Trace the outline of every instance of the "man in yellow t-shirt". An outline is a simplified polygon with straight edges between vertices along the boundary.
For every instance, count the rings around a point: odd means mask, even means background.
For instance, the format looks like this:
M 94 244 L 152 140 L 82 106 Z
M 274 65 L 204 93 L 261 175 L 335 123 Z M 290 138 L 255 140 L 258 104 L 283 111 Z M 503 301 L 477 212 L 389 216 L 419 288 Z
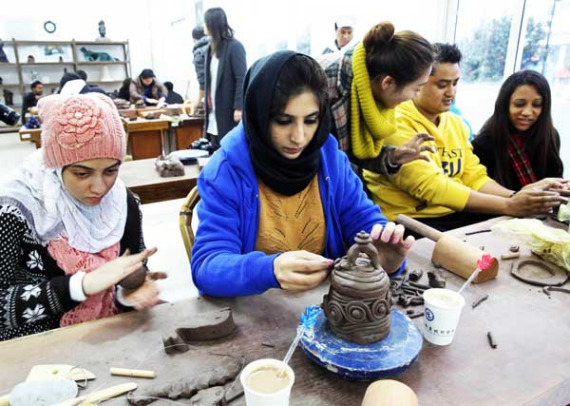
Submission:
M 449 112 L 455 96 L 460 76 L 461 53 L 455 45 L 435 44 L 436 60 L 428 81 L 413 99 L 396 107 L 397 132 L 384 142 L 397 146 L 407 143 L 416 133 L 428 133 L 435 138 L 436 153 L 428 153 L 425 160 L 418 160 L 405 164 L 395 176 L 383 176 L 365 170 L 363 176 L 375 202 L 380 205 L 384 214 L 392 221 L 401 212 L 443 231 L 483 220 L 491 215 L 523 216 L 547 212 L 561 201 L 559 194 L 543 190 L 551 186 L 547 181 L 531 185 L 518 193 L 503 187 L 487 176 L 486 168 L 480 163 L 469 142 L 469 130 L 460 117 Z

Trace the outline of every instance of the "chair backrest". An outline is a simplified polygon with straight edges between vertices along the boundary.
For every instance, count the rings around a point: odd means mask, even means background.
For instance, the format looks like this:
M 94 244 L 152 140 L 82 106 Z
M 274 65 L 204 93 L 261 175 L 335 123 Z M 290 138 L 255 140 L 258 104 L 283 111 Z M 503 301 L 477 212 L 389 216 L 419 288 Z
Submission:
M 179 218 L 179 224 L 180 230 L 189 261 L 191 259 L 191 254 L 195 236 L 192 226 L 192 219 L 194 211 L 200 199 L 196 185 L 189 193 L 185 199 L 180 211 Z

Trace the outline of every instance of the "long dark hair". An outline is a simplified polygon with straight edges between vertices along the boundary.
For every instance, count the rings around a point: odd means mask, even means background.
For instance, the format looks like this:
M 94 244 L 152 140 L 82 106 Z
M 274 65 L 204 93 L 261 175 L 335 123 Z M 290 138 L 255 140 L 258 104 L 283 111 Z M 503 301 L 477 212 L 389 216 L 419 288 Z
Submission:
M 515 90 L 521 85 L 529 85 L 536 89 L 542 98 L 542 111 L 537 120 L 528 131 L 528 140 L 526 146 L 526 151 L 532 164 L 532 169 L 539 180 L 546 177 L 548 168 L 553 168 L 552 173 L 563 173 L 563 165 L 558 152 L 556 142 L 556 131 L 553 125 L 551 114 L 551 92 L 547 79 L 538 72 L 528 70 L 513 73 L 502 85 L 497 98 L 493 115 L 486 121 L 479 134 L 485 133 L 490 138 L 494 153 L 495 170 L 494 179 L 507 187 L 512 186 L 508 176 L 513 170 L 509 159 L 505 159 L 511 136 L 517 131 L 510 121 L 509 117 L 510 99 Z
M 381 75 L 388 75 L 394 79 L 398 89 L 418 79 L 434 62 L 434 50 L 430 42 L 415 32 L 409 31 L 396 32 L 392 23 L 386 21 L 378 24 L 371 28 L 365 36 L 363 42 L 366 52 L 366 64 L 371 81 Z
M 222 8 L 217 7 L 215 8 L 210 8 L 205 12 L 204 19 L 210 38 L 210 43 L 213 54 L 219 58 L 222 41 L 233 38 L 234 34 L 234 30 L 229 26 L 225 12 Z

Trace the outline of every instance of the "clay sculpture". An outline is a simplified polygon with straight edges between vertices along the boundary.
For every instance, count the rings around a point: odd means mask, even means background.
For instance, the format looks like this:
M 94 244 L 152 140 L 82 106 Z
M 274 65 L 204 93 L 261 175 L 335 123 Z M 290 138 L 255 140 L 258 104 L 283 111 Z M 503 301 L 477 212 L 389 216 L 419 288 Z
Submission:
M 118 61 L 119 59 L 113 57 L 108 54 L 109 53 L 103 52 L 97 52 L 91 51 L 85 48 L 86 47 L 81 47 L 80 50 L 83 54 L 85 58 L 85 60 L 90 61 Z
M 194 341 L 212 340 L 222 338 L 227 336 L 235 330 L 236 326 L 233 319 L 231 308 L 224 308 L 219 310 L 208 312 L 193 316 L 191 322 L 184 327 L 177 328 L 174 334 L 163 339 L 164 348 L 166 353 L 169 354 L 188 351 L 189 347 L 188 343 Z
M 368 233 L 361 231 L 355 238 L 356 243 L 350 247 L 346 256 L 336 261 L 331 276 L 331 286 L 328 294 L 324 298 L 322 306 L 327 317 L 331 330 L 340 338 L 360 344 L 369 344 L 380 340 L 389 334 L 390 326 L 391 301 L 389 277 L 379 264 L 377 251 Z M 360 256 L 361 253 L 369 257 Z
M 166 156 L 162 155 L 158 156 L 155 162 L 155 167 L 161 177 L 168 177 L 185 176 L 185 171 L 184 166 L 178 157 L 172 154 Z

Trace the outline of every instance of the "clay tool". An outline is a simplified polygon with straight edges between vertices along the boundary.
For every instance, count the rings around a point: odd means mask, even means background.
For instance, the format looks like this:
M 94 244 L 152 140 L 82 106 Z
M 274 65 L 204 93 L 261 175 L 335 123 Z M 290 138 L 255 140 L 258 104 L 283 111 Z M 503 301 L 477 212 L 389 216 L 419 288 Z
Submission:
M 455 274 L 466 279 L 471 275 L 477 266 L 477 262 L 486 253 L 475 247 L 451 235 L 445 234 L 437 230 L 407 216 L 399 214 L 396 219 L 396 222 L 415 232 L 428 238 L 436 243 L 431 258 L 432 263 L 440 264 L 442 267 Z M 499 267 L 496 258 L 491 257 L 492 262 L 490 267 L 478 273 L 473 282 L 477 283 L 496 278 Z
M 148 378 L 152 379 L 155 378 L 155 372 L 152 370 L 142 370 L 130 369 L 111 367 L 109 371 L 111 375 L 119 376 L 123 376 L 139 378 Z
M 297 328 L 297 333 L 283 360 L 283 365 L 277 374 L 277 376 L 283 377 L 286 373 L 285 365 L 289 365 L 288 364 L 291 358 L 303 335 L 304 331 L 304 326 L 301 326 Z
M 98 403 L 133 391 L 137 389 L 138 385 L 134 382 L 130 382 L 114 386 L 72 399 L 69 399 L 63 402 L 57 404 L 56 406 L 68 406 L 85 405 Z
M 516 259 L 520 257 L 520 253 L 518 252 L 511 252 L 513 253 L 503 254 L 500 256 L 501 260 L 505 260 Z

